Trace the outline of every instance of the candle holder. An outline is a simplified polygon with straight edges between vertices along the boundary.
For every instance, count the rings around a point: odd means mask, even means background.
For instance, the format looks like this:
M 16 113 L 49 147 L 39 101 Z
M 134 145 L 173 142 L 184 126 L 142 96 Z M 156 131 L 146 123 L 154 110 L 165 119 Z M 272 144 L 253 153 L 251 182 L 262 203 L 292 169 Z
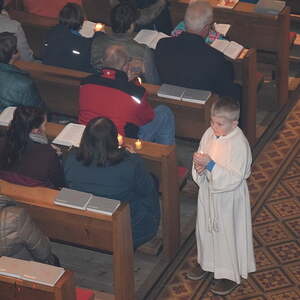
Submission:
M 135 147 L 137 150 L 141 150 L 142 148 L 142 142 L 138 139 L 135 143 Z

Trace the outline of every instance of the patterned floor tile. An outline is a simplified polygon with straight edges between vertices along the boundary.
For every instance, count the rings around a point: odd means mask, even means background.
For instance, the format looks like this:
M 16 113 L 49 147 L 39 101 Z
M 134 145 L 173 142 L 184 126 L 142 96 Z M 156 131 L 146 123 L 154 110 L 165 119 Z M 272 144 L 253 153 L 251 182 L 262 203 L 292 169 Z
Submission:
M 284 200 L 274 202 L 267 204 L 267 207 L 279 218 L 292 218 L 298 215 L 300 215 L 300 205 L 299 201 L 296 200 L 298 199 L 288 199 L 283 201 Z
M 297 218 L 292 220 L 290 220 L 285 222 L 286 226 L 293 232 L 296 237 L 296 238 L 300 238 L 300 217 Z
M 285 174 L 283 178 L 284 179 L 291 178 L 289 177 L 299 176 L 300 170 L 300 159 L 298 162 L 298 159 L 294 161 L 289 168 Z
M 272 293 L 268 294 L 267 296 L 268 300 L 299 300 L 300 298 L 300 294 L 299 289 L 297 290 L 293 289 L 289 289 L 289 290 Z
M 258 296 L 258 289 L 256 285 L 253 281 L 254 280 L 247 279 L 249 280 L 242 280 L 242 281 L 239 287 L 237 288 L 225 298 L 232 300 L 238 300 L 253 296 Z
M 282 271 L 280 268 L 275 268 L 273 269 L 254 273 L 252 276 L 255 280 L 258 286 L 265 292 L 266 292 L 277 289 L 288 287 L 292 285 L 291 281 L 288 278 Z
M 297 178 L 293 178 L 284 180 L 283 184 L 289 189 L 289 191 L 295 195 L 300 195 L 300 182 L 299 177 L 295 177 Z
M 258 213 L 255 218 L 253 224 L 254 225 L 258 225 L 268 223 L 276 220 L 276 219 L 268 209 L 269 208 L 263 207 Z
M 275 189 L 271 194 L 270 197 L 267 198 L 267 202 L 281 199 L 285 199 L 292 196 L 287 189 L 280 184 L 278 184 Z
M 300 283 L 300 263 L 298 260 L 298 262 L 284 266 L 284 268 L 286 272 L 295 283 L 299 285 Z
M 277 222 L 261 226 L 257 226 L 256 225 L 255 230 L 258 236 L 262 242 L 268 245 L 285 241 L 292 239 L 291 235 L 289 234 L 283 225 Z
M 260 248 L 255 250 L 255 254 L 256 264 L 258 270 L 262 270 L 267 268 L 274 267 L 276 266 L 276 262 L 273 257 L 269 254 L 267 250 L 263 248 Z
M 279 260 L 280 264 L 283 264 L 299 260 L 300 258 L 300 246 L 294 241 L 291 242 L 283 243 L 279 245 L 273 246 L 269 248 L 270 250 L 277 259 Z

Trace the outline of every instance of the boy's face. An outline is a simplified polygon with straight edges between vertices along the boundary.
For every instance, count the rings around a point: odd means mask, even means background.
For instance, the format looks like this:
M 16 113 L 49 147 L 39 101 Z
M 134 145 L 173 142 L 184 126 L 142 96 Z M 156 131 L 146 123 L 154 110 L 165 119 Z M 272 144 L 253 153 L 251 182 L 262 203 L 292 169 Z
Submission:
M 238 122 L 236 121 L 229 120 L 228 118 L 217 116 L 213 116 L 212 114 L 210 124 L 211 122 L 211 127 L 213 130 L 215 135 L 218 136 L 224 136 L 228 135 L 231 131 L 237 127 Z

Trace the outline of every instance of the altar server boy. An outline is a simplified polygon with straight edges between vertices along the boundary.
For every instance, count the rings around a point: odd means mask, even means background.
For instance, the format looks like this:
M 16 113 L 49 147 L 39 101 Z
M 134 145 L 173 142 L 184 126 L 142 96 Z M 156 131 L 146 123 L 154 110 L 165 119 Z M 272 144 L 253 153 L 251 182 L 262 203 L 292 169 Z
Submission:
M 194 281 L 205 277 L 209 272 L 213 273 L 214 279 L 210 289 L 215 295 L 227 295 L 240 284 L 241 277 L 246 279 L 249 272 L 254 272 L 256 268 L 254 256 L 252 236 L 251 213 L 249 194 L 246 180 L 250 176 L 252 159 L 251 152 L 248 142 L 242 131 L 238 126 L 240 111 L 239 104 L 229 98 L 220 98 L 212 105 L 211 114 L 211 126 L 207 129 L 202 138 L 198 149 L 193 158 L 193 179 L 199 185 L 198 206 L 196 226 L 197 258 L 199 264 L 186 276 Z

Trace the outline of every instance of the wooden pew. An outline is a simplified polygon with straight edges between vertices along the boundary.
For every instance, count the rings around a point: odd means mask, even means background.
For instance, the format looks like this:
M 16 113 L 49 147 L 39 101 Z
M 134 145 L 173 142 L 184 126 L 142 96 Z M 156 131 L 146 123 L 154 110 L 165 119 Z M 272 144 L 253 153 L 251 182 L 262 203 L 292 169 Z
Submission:
M 289 49 L 290 45 L 289 41 L 290 15 L 290 8 L 286 6 L 278 16 L 262 14 L 258 14 L 254 12 L 255 4 L 240 2 L 232 9 L 226 9 L 217 7 L 217 0 L 209 0 L 214 8 L 214 20 L 219 23 L 226 23 L 232 25 L 228 34 L 229 38 L 241 44 L 247 48 L 254 48 L 268 53 L 268 55 L 276 53 L 270 62 L 276 64 L 277 98 L 277 103 L 282 106 L 288 103 L 288 81 L 289 59 Z M 176 20 L 183 20 L 184 13 L 189 0 L 173 0 L 171 8 L 175 15 Z M 262 58 L 265 59 L 265 54 Z
M 18 61 L 14 64 L 22 69 L 28 71 L 37 84 L 39 90 L 42 97 L 51 111 L 58 112 L 74 117 L 78 117 L 78 100 L 80 80 L 89 75 L 88 73 L 62 68 L 27 62 Z M 209 125 L 210 115 L 210 108 L 215 96 L 212 96 L 205 105 L 194 103 L 190 103 L 159 97 L 157 95 L 158 86 L 147 84 L 143 84 L 149 95 L 149 101 L 152 106 L 156 106 L 160 104 L 165 104 L 169 106 L 175 115 L 176 125 L 176 136 L 199 139 Z M 251 144 L 254 145 L 256 140 L 256 129 L 255 125 L 256 115 L 256 92 L 257 88 L 256 65 L 256 53 L 254 48 L 244 52 L 239 59 L 235 60 L 234 65 L 237 81 L 242 84 L 243 88 L 242 103 L 242 127 Z
M 160 184 L 160 188 L 162 195 L 162 223 L 163 255 L 167 261 L 171 261 L 178 251 L 180 243 L 180 214 L 179 191 L 177 175 L 177 168 L 175 146 L 170 146 L 147 142 L 142 142 L 142 149 L 135 151 L 144 158 L 148 170 L 158 177 Z M 46 127 L 47 135 L 52 139 L 58 135 L 64 127 L 64 125 L 52 123 L 48 122 Z M 130 145 L 135 149 L 134 145 L 135 141 L 134 139 L 124 138 L 124 143 Z
M 27 210 L 42 231 L 49 237 L 54 240 L 61 241 L 90 248 L 96 250 L 112 252 L 113 262 L 114 300 L 131 300 L 135 299 L 134 284 L 133 256 L 133 248 L 131 230 L 129 204 L 122 203 L 115 213 L 111 216 L 54 205 L 54 201 L 59 191 L 42 187 L 27 187 L 13 184 L 0 180 L 1 193 L 10 197 L 21 203 Z
M 7 300 L 19 299 L 26 300 L 76 300 L 75 291 L 75 286 L 73 280 L 73 273 L 70 271 L 66 271 L 53 287 L 40 284 L 16 278 L 0 275 L 0 299 Z

